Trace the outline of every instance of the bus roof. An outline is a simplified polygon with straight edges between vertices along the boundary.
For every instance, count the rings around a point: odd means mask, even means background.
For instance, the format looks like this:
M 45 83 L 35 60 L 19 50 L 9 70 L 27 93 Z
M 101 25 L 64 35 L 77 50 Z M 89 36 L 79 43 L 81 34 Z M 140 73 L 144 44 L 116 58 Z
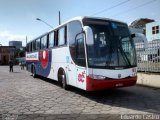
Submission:
M 65 22 L 60 25 L 59 25 L 53 29 L 37 37 L 32 40 L 31 39 L 28 43 L 32 42 L 32 41 L 41 37 L 59 28 L 69 23 L 70 22 L 77 20 L 82 22 L 83 19 L 86 18 L 94 19 L 105 20 L 118 22 L 126 24 L 126 23 L 121 21 L 108 18 L 100 17 L 96 17 L 82 16 L 77 16 L 79 17 L 75 17 Z
M 81 21 L 85 18 L 95 19 L 104 20 L 112 21 L 124 23 L 126 24 L 126 23 L 121 21 L 107 18 L 101 17 L 96 17 L 82 16 L 77 16 L 79 17 L 75 17 L 69 20 L 54 28 L 54 30 L 59 28 L 60 27 L 61 27 L 70 22 L 77 20 Z M 54 31 L 52 30 L 48 32 Z

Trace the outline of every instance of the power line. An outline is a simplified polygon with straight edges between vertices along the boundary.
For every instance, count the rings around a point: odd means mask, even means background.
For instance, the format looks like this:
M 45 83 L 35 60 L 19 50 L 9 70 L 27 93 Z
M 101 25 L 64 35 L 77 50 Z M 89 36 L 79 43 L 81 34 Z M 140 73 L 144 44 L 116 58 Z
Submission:
M 144 3 L 138 6 L 124 11 L 116 14 L 112 16 L 109 17 L 112 17 L 117 16 L 123 14 L 125 14 L 133 10 L 137 10 L 135 9 L 145 6 L 154 2 L 158 0 L 151 0 L 151 1 Z
M 101 14 L 101 13 L 109 10 L 119 6 L 124 4 L 130 1 L 131 0 L 126 0 L 113 6 L 102 10 L 98 12 L 91 15 L 92 16 L 99 14 Z

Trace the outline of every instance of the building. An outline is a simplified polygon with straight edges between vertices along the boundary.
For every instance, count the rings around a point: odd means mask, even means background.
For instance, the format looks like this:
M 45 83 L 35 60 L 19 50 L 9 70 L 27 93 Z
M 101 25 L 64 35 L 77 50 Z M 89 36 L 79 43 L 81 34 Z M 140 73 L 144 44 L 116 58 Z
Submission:
M 146 24 L 146 36 L 148 41 L 154 41 L 158 40 L 159 42 L 160 38 L 160 21 L 156 22 L 154 22 Z
M 17 50 L 18 49 L 22 48 L 22 41 L 9 41 L 9 46 L 15 46 Z
M 15 47 L 13 46 L 0 46 L 0 65 L 7 65 L 8 64 L 10 59 L 14 59 L 15 49 Z
M 146 24 L 146 36 L 149 41 L 149 44 L 148 49 L 154 50 L 158 51 L 156 53 L 156 55 L 154 55 L 155 57 L 160 55 L 160 21 L 156 21 L 158 22 L 154 22 Z
M 155 20 L 147 18 L 142 18 L 138 19 L 132 22 L 129 26 L 130 27 L 141 29 L 145 30 L 145 25 L 148 23 L 154 22 Z

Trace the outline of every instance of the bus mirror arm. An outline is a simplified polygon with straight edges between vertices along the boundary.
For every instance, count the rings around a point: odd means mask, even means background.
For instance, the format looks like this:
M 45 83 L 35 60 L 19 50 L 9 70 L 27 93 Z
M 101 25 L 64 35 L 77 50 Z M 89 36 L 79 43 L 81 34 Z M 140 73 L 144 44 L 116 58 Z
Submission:
M 78 33 L 77 33 L 75 37 L 75 42 L 76 44 L 77 37 L 78 35 L 86 33 L 83 31 Z
M 148 46 L 148 41 L 145 35 L 141 33 L 135 33 L 130 36 L 133 38 L 134 43 L 139 43 L 140 42 L 144 43 L 144 47 L 147 48 Z
M 133 38 L 137 36 L 135 34 L 131 34 L 131 38 Z

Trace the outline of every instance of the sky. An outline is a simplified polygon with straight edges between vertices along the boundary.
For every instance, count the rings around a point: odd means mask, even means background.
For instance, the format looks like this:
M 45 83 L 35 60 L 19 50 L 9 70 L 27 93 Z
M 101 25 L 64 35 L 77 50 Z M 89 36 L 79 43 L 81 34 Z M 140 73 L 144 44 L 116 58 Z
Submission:
M 24 47 L 26 44 L 26 35 L 28 40 L 28 41 L 39 36 L 40 35 L 50 30 L 51 30 L 51 28 L 42 22 L 36 20 L 36 18 L 40 18 L 41 19 L 49 24 L 54 27 L 58 26 L 58 11 L 62 12 L 61 13 L 61 21 L 62 23 L 74 17 L 81 16 L 88 16 L 101 17 L 110 18 L 118 20 L 125 22 L 129 24 L 135 20 L 141 18 L 148 18 L 153 19 L 157 21 L 160 21 L 160 0 L 0 0 L 0 42 L 3 46 L 7 46 L 9 41 L 14 41 L 12 40 L 21 41 Z

